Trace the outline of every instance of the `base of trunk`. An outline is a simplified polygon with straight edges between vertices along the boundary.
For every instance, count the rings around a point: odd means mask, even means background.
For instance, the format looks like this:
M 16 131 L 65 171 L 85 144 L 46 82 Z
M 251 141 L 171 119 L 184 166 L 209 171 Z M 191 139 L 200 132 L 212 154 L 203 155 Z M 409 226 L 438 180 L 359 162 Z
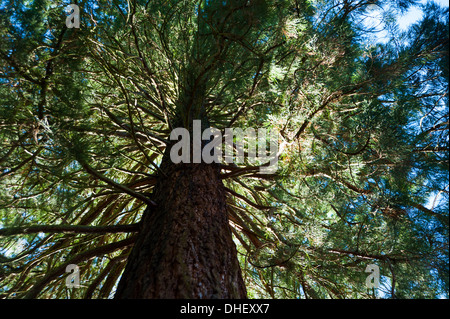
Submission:
M 119 299 L 130 298 L 246 298 L 246 290 L 237 258 L 236 248 L 233 241 L 226 211 L 225 191 L 219 176 L 219 172 L 215 166 L 202 163 L 198 164 L 174 164 L 165 156 L 161 168 L 165 175 L 160 175 L 160 179 L 152 195 L 152 199 L 157 203 L 157 207 L 147 208 L 143 217 L 140 233 L 128 260 L 126 268 L 118 286 L 115 298 Z

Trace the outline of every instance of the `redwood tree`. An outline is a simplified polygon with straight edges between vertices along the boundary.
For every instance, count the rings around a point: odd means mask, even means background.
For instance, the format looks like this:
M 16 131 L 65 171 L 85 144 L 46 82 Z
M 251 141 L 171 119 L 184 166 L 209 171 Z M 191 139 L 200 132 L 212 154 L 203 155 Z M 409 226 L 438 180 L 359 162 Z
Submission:
M 80 28 L 67 28 L 65 4 L 47 0 L 21 1 L 1 0 L 0 5 L 0 215 L 0 293 L 3 298 L 369 298 L 380 297 L 403 298 L 448 296 L 448 15 L 448 9 L 432 4 L 423 5 L 424 18 L 403 32 L 394 19 L 417 2 L 412 0 L 388 0 L 384 1 L 234 0 L 74 1 L 80 8 Z M 244 144 L 244 161 L 193 161 L 209 144 L 205 139 L 198 150 L 190 139 L 189 163 L 177 163 L 170 155 L 177 142 L 170 136 L 175 128 L 185 128 L 193 139 L 193 120 L 201 120 L 202 129 L 215 127 L 224 135 L 226 128 L 265 129 L 278 134 L 278 170 L 267 175 L 265 160 L 252 161 L 248 144 Z M 365 287 L 365 267 L 371 263 L 380 266 L 381 286 L 377 291 Z M 79 266 L 81 288 L 67 288 L 67 265 Z M 238 152 L 239 139 L 230 144 Z

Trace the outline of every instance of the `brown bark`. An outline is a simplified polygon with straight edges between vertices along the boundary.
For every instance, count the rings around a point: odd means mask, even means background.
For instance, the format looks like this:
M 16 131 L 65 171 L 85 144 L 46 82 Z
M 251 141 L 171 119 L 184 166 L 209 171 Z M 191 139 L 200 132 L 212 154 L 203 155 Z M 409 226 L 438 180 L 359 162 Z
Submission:
M 143 217 L 139 236 L 129 257 L 115 296 L 116 299 L 143 298 L 246 298 L 246 289 L 242 278 L 235 245 L 233 241 L 228 221 L 225 198 L 226 193 L 219 175 L 219 171 L 215 165 L 202 163 L 196 164 L 172 164 L 167 149 L 160 169 L 165 175 L 161 175 L 151 198 L 158 206 L 148 207 Z

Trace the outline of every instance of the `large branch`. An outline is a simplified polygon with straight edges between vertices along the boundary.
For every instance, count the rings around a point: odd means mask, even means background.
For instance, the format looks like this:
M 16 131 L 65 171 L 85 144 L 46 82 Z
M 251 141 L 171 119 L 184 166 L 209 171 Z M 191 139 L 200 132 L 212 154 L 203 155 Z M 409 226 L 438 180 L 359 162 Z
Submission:
M 421 204 L 412 202 L 409 205 L 425 213 L 430 216 L 433 216 L 437 218 L 442 222 L 448 226 L 449 225 L 449 221 L 448 217 L 445 216 L 435 212 L 432 210 L 427 208 Z
M 350 256 L 353 256 L 360 259 L 375 260 L 389 261 L 400 262 L 407 262 L 411 260 L 412 259 L 419 259 L 420 257 L 419 255 L 415 256 L 399 255 L 386 255 L 366 253 L 357 251 L 353 251 L 340 249 L 328 249 L 327 251 L 331 253 L 338 254 L 342 254 Z
M 298 139 L 300 136 L 306 129 L 316 114 L 323 110 L 330 103 L 341 97 L 342 93 L 343 92 L 334 92 L 327 97 L 322 104 L 307 116 L 307 117 L 295 135 L 295 139 Z
M 136 234 L 126 239 L 116 242 L 102 246 L 94 248 L 85 252 L 79 254 L 73 257 L 54 270 L 49 272 L 40 280 L 36 283 L 32 287 L 25 296 L 25 299 L 35 299 L 38 295 L 45 287 L 48 283 L 56 279 L 61 275 L 65 273 L 67 265 L 73 264 L 77 264 L 83 261 L 88 260 L 97 256 L 105 255 L 114 251 L 125 248 L 133 244 L 136 239 Z
M 257 204 L 253 202 L 243 195 L 240 194 L 231 189 L 224 187 L 226 191 L 230 193 L 233 196 L 238 198 L 242 200 L 253 207 L 260 210 L 267 210 L 273 208 L 270 206 L 266 206 Z
M 35 84 L 40 84 L 40 80 L 35 79 L 29 74 L 24 70 L 29 69 L 28 67 L 24 67 L 18 64 L 15 60 L 12 55 L 8 56 L 7 54 L 2 51 L 0 51 L 0 58 L 7 62 L 11 68 L 12 67 L 15 71 L 15 72 L 22 76 L 26 80 Z
M 373 194 L 373 190 L 369 189 L 363 189 L 358 187 L 354 185 L 342 178 L 332 176 L 323 172 L 317 172 L 313 170 L 309 171 L 304 174 L 306 176 L 320 176 L 325 177 L 334 181 L 348 188 L 357 193 L 364 195 L 369 195 Z M 421 211 L 430 216 L 434 217 L 438 219 L 446 225 L 449 225 L 449 221 L 447 217 L 432 210 L 427 208 L 421 204 L 415 202 L 409 201 L 406 205 L 417 209 Z
M 20 234 L 45 233 L 63 233 L 67 234 L 90 233 L 104 234 L 109 233 L 123 233 L 136 232 L 139 228 L 139 223 L 123 225 L 99 226 L 73 225 L 42 225 L 26 226 L 12 227 L 4 228 L 0 229 L 0 236 L 8 236 Z
M 318 176 L 327 178 L 342 185 L 355 192 L 360 194 L 367 195 L 374 193 L 370 190 L 360 188 L 355 185 L 354 185 L 342 178 L 336 176 L 334 177 L 328 172 L 315 171 L 313 168 L 312 170 L 302 175 L 307 176 Z
M 88 173 L 105 182 L 109 185 L 114 187 L 115 188 L 136 198 L 141 200 L 145 203 L 152 206 L 156 206 L 156 203 L 149 198 L 143 194 L 135 191 L 124 185 L 118 183 L 110 179 L 97 171 L 86 163 L 85 161 L 78 157 L 77 160 Z

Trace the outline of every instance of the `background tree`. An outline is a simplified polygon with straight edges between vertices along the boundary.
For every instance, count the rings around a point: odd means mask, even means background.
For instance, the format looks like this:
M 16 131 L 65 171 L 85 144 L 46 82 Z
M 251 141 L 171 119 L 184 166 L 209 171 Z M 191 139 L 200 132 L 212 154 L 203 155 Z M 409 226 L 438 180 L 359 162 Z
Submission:
M 377 295 L 365 287 L 366 264 L 380 265 L 382 286 L 377 293 L 394 298 L 448 296 L 448 11 L 430 3 L 424 7 L 425 17 L 406 32 L 399 31 L 393 18 L 416 1 L 261 1 L 80 1 L 81 29 L 67 29 L 64 3 L 49 1 L 3 1 L 0 6 L 0 95 L 1 175 L 0 210 L 0 289 L 4 298 L 33 298 L 184 297 L 193 298 L 256 297 L 287 298 L 369 298 Z M 276 174 L 260 174 L 258 164 L 173 164 L 167 156 L 171 146 L 170 131 L 177 127 L 191 128 L 193 119 L 201 119 L 205 127 L 268 128 L 279 132 L 279 169 Z M 365 21 L 377 11 L 390 37 L 384 44 L 371 41 L 378 31 Z M 64 283 L 66 265 L 78 264 L 83 288 L 67 289 Z

